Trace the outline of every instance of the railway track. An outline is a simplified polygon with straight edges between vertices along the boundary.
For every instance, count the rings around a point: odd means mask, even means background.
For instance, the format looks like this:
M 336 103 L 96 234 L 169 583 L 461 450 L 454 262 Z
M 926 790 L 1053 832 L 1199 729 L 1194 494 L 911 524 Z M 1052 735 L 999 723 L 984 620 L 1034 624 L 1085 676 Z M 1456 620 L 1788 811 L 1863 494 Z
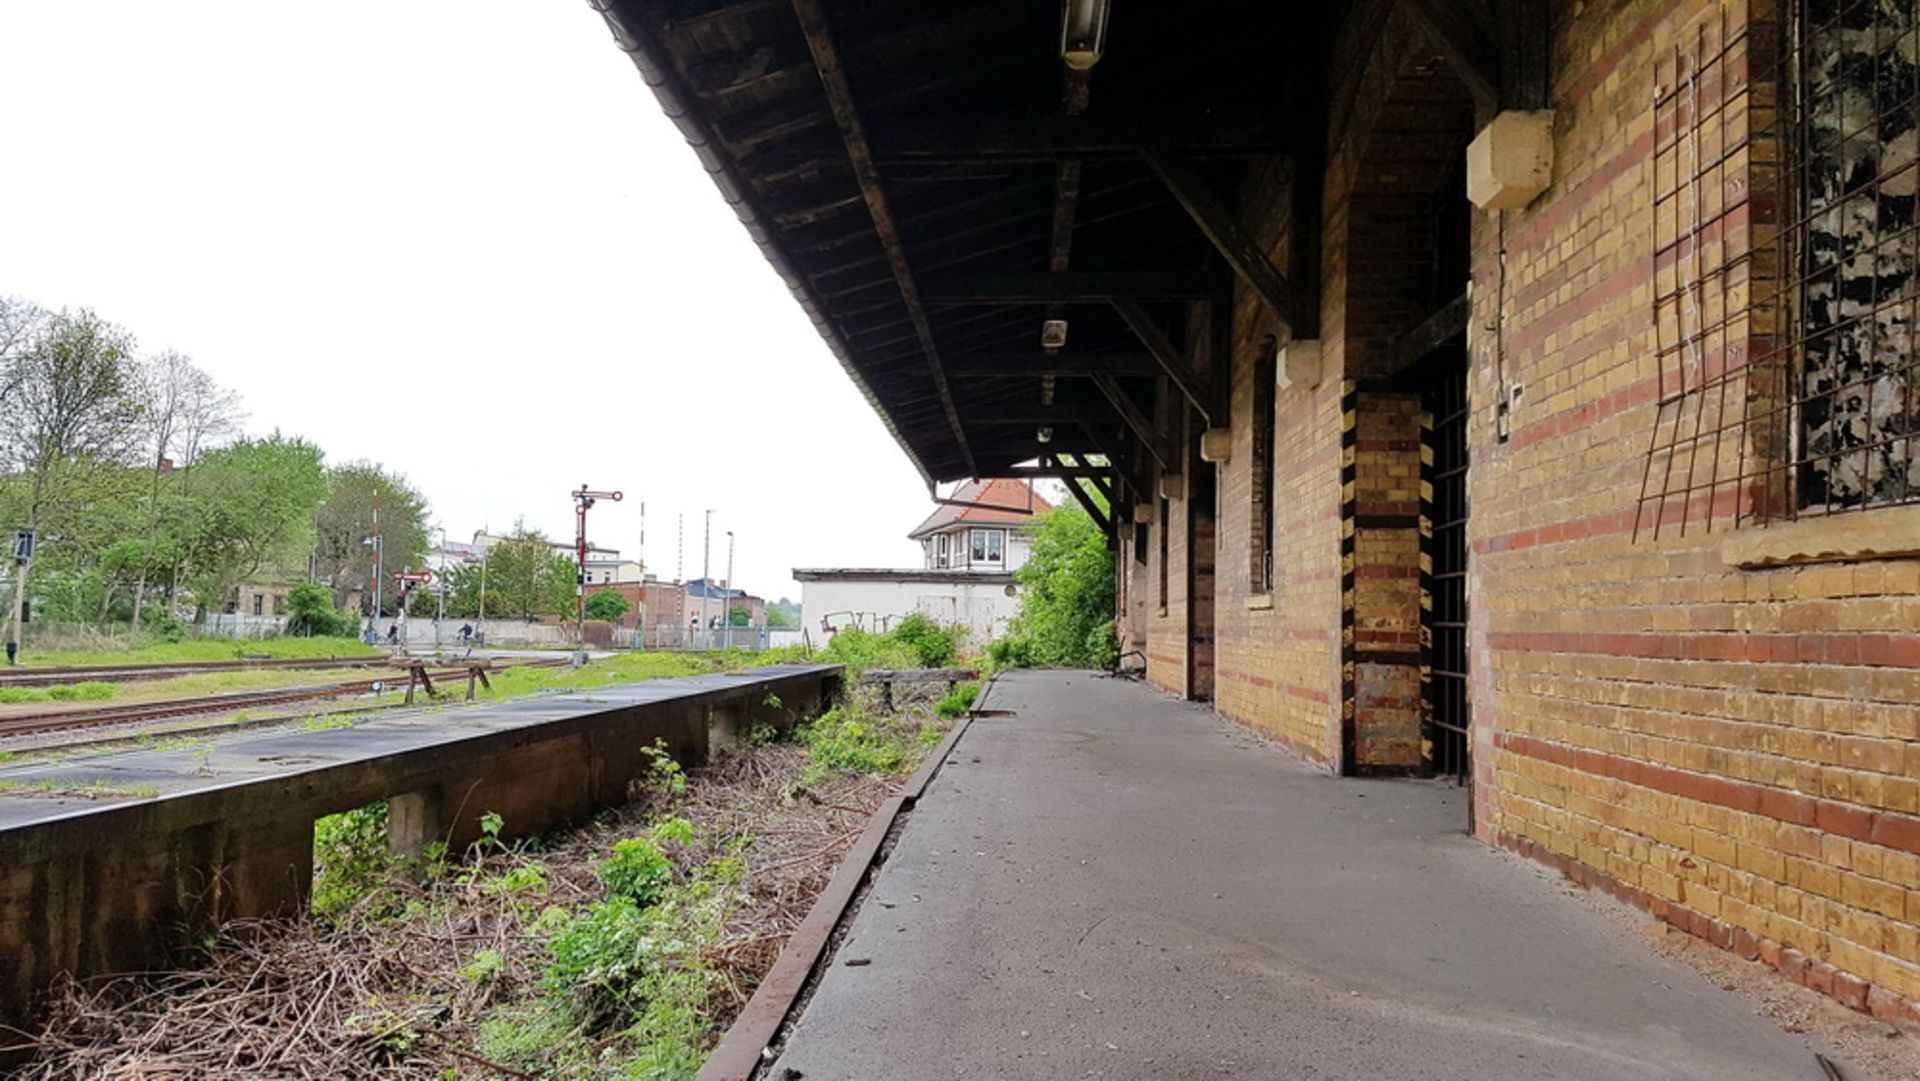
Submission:
M 373 693 L 378 685 L 393 681 L 372 678 L 336 683 L 256 691 L 245 691 L 136 704 L 46 711 L 0 717 L 0 737 L 25 735 L 109 725 L 211 714 Z M 426 669 L 431 679 L 457 679 L 468 674 L 468 666 Z M 557 667 L 570 663 L 564 659 L 544 659 L 491 668 L 495 672 L 514 667 Z
M 0 687 L 32 688 L 91 681 L 118 683 L 157 680 L 199 674 L 233 671 L 314 670 L 397 667 L 396 662 L 385 656 L 368 657 L 280 659 L 268 658 L 197 662 L 169 662 L 150 664 L 42 667 L 0 669 Z

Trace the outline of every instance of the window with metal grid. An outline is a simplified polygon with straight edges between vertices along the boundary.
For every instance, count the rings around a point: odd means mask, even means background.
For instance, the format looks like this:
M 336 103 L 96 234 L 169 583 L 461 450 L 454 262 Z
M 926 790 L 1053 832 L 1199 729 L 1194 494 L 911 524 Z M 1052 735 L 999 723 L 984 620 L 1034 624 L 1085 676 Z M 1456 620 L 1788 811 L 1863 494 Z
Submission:
M 1273 586 L 1274 498 L 1274 443 L 1276 420 L 1277 349 L 1270 341 L 1258 354 L 1253 371 L 1250 472 L 1249 587 L 1253 594 L 1271 593 Z
M 1920 108 L 1920 21 L 1915 0 L 1794 0 L 1789 11 L 1787 73 L 1792 94 L 1796 219 L 1790 233 L 1792 268 L 1800 278 L 1790 337 L 1800 341 L 1791 405 L 1795 501 L 1800 510 L 1838 511 L 1920 501 L 1920 367 L 1914 343 L 1920 234 L 1916 232 L 1916 115 Z

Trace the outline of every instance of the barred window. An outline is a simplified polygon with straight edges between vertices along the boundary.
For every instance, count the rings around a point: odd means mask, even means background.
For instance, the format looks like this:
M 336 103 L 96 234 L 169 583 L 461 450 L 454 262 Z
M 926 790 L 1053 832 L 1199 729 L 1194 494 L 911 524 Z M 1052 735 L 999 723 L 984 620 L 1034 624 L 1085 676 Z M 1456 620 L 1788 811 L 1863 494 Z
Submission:
M 1916 120 L 1920 115 L 1920 21 L 1915 0 L 1788 0 L 1786 89 L 1790 92 L 1789 160 L 1795 167 L 1793 201 L 1799 217 L 1789 236 L 1791 264 L 1801 279 L 1788 339 L 1802 343 L 1793 377 L 1794 420 L 1790 436 L 1797 507 L 1803 511 L 1836 511 L 1920 501 L 1920 366 L 1914 342 L 1920 233 L 1916 233 Z
M 1274 501 L 1274 445 L 1276 418 L 1277 347 L 1270 338 L 1257 354 L 1253 368 L 1250 481 L 1249 591 L 1255 594 L 1270 593 L 1273 587 Z

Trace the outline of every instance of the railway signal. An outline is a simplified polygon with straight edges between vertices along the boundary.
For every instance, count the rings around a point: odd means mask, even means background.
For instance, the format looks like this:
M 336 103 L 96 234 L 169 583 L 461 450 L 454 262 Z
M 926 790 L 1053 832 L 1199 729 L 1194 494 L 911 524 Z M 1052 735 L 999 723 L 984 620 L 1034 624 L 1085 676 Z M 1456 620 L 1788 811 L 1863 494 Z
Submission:
M 623 499 L 623 493 L 617 490 L 609 491 L 590 490 L 584 482 L 579 488 L 570 493 L 575 504 L 576 518 L 576 614 L 579 652 L 576 656 L 576 663 L 584 664 L 585 658 L 584 619 L 584 592 L 587 579 L 586 560 L 587 555 L 586 520 L 587 511 L 601 498 L 617 502 Z

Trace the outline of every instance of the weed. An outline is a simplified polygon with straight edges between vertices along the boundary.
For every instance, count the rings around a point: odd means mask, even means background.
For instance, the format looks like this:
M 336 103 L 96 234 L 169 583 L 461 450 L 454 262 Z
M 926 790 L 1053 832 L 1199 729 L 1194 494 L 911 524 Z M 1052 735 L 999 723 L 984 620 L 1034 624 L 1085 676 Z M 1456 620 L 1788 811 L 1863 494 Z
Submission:
M 684 770 L 673 757 L 664 740 L 656 738 L 654 744 L 641 752 L 651 760 L 648 770 L 652 780 L 666 791 L 673 794 L 683 794 L 687 788 Z
M 513 868 L 506 873 L 488 881 L 485 888 L 491 894 L 546 894 L 549 884 L 549 875 L 546 868 L 538 864 L 524 864 Z
M 956 686 L 952 693 L 939 701 L 934 707 L 937 715 L 943 718 L 956 718 L 967 712 L 976 700 L 981 688 L 979 682 L 965 682 Z
M 366 900 L 379 898 L 395 865 L 386 837 L 388 806 L 384 800 L 349 811 L 320 818 L 315 822 L 314 869 L 310 907 L 313 915 L 324 919 L 341 917 Z M 383 899 L 390 904 L 393 898 L 390 894 Z M 375 909 L 387 907 L 376 903 Z
M 308 718 L 302 725 L 304 731 L 314 732 L 340 729 L 353 727 L 353 721 L 346 716 L 334 714 L 320 714 Z
M 11 762 L 15 756 L 13 752 L 4 750 L 0 750 L 0 763 Z
M 898 768 L 904 760 L 904 753 L 899 745 L 880 731 L 878 724 L 843 707 L 836 707 L 802 730 L 802 739 L 808 746 L 810 759 L 817 767 L 863 773 L 889 772 Z
M 611 856 L 597 867 L 597 876 L 610 892 L 644 906 L 654 903 L 672 878 L 673 863 L 653 840 L 644 837 L 622 839 L 614 845 Z

